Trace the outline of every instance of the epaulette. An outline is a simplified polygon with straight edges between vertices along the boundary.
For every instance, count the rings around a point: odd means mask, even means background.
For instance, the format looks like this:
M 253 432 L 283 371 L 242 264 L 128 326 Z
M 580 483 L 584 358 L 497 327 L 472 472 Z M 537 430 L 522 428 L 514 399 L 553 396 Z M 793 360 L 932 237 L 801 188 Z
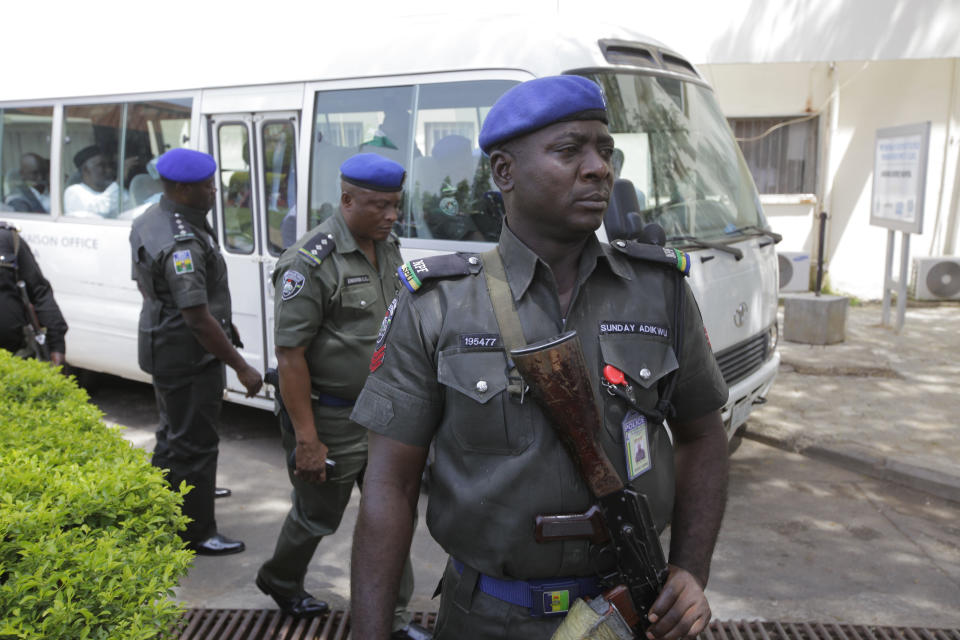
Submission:
M 7 254 L 0 254 L 0 267 L 11 268 L 16 271 L 18 266 L 18 259 L 20 243 L 19 229 L 11 223 L 0 220 L 0 230 L 5 231 L 9 231 L 12 242 L 11 253 Z
M 320 234 L 307 242 L 298 250 L 298 254 L 314 265 L 320 265 L 323 259 L 331 253 L 335 247 L 335 243 L 332 234 Z
M 664 247 L 657 245 L 619 239 L 613 241 L 610 245 L 619 251 L 633 258 L 670 266 L 680 271 L 683 276 L 688 276 L 690 272 L 690 255 L 673 248 Z
M 197 237 L 190 229 L 186 227 L 180 214 L 181 213 L 174 212 L 170 218 L 171 228 L 173 234 L 174 240 L 178 242 L 195 239 Z
M 482 264 L 478 255 L 454 253 L 440 255 L 409 261 L 398 268 L 399 279 L 408 290 L 413 293 L 420 289 L 427 280 L 472 274 L 480 271 Z

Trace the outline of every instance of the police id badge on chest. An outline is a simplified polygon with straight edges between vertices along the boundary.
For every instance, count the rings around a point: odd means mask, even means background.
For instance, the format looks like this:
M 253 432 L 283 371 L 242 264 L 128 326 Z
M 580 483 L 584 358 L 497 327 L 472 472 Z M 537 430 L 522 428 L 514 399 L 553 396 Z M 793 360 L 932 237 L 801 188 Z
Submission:
M 623 438 L 626 460 L 626 469 L 630 482 L 651 468 L 649 449 L 647 422 L 644 416 L 633 409 L 629 409 L 624 416 L 622 423 Z

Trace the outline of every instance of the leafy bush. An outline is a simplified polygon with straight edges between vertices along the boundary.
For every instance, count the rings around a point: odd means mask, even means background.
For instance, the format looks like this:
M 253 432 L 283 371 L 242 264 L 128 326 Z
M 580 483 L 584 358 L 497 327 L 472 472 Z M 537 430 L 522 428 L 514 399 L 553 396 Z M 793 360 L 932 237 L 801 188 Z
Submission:
M 145 451 L 135 448 L 100 420 L 103 416 L 71 378 L 65 378 L 45 363 L 19 360 L 0 349 L 0 638 L 110 638 L 141 639 L 166 637 L 182 613 L 182 607 L 168 597 L 179 578 L 185 574 L 193 554 L 185 549 L 176 532 L 184 527 L 187 519 L 179 511 L 186 488 L 172 492 L 158 470 L 151 466 Z

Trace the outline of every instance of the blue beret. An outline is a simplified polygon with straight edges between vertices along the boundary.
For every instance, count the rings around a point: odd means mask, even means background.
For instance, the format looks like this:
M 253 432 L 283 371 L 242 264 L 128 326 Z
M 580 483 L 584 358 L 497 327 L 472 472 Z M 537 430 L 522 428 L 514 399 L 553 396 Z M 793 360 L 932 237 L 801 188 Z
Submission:
M 405 177 L 405 171 L 402 165 L 375 153 L 361 153 L 351 157 L 341 164 L 340 169 L 342 179 L 347 182 L 366 189 L 385 192 L 394 192 L 402 190 Z
M 211 155 L 185 148 L 174 148 L 164 153 L 156 162 L 156 169 L 162 178 L 170 181 L 184 183 L 192 183 L 204 181 L 214 174 L 217 167 L 216 162 Z
M 527 81 L 513 87 L 501 96 L 492 107 L 483 123 L 479 139 L 480 148 L 486 153 L 499 144 L 558 122 L 579 119 L 595 119 L 606 122 L 606 107 L 601 89 L 595 82 L 578 75 L 564 75 L 539 78 Z M 584 112 L 588 112 L 585 118 L 577 118 Z

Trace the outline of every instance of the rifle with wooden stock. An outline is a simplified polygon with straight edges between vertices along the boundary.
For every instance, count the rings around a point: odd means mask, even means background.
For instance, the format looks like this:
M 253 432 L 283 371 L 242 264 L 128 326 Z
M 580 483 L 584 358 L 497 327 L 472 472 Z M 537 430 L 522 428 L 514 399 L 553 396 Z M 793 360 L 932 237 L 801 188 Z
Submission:
M 543 409 L 598 503 L 582 514 L 543 515 L 537 517 L 537 542 L 571 539 L 588 539 L 601 547 L 601 554 L 611 549 L 616 559 L 616 568 L 613 573 L 600 577 L 606 591 L 604 598 L 614 604 L 626 623 L 635 631 L 643 631 L 647 624 L 646 616 L 667 578 L 668 570 L 647 498 L 624 484 L 598 440 L 602 422 L 577 332 L 568 332 L 554 338 L 511 351 L 510 355 L 518 371 Z

